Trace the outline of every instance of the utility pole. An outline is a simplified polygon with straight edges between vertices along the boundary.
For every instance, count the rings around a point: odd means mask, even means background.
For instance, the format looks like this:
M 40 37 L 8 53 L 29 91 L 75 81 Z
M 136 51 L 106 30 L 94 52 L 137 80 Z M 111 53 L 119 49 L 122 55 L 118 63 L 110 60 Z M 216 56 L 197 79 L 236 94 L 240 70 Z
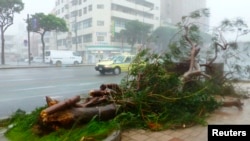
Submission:
M 56 46 L 57 51 L 58 49 L 57 36 L 57 31 L 58 31 L 56 27 L 55 34 L 55 38 L 56 38 L 55 40 Z
M 30 49 L 30 30 L 31 26 L 30 28 L 31 24 L 30 26 L 29 14 L 27 14 L 27 22 L 28 26 L 27 24 L 28 39 L 28 60 L 29 66 L 31 63 L 31 59 L 30 61 L 31 56 Z
M 76 45 L 76 51 L 78 51 L 78 40 L 77 27 L 77 13 L 75 16 L 75 31 Z

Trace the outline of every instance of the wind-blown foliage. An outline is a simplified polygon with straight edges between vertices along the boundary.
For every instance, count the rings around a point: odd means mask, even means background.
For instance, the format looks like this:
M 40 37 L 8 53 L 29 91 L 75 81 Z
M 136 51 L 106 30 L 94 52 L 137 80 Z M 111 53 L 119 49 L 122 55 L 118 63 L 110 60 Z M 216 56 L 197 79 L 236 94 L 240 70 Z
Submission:
M 42 13 L 37 13 L 33 15 L 32 15 L 28 22 L 29 23 L 28 26 L 29 31 L 37 33 L 41 35 L 41 40 L 43 48 L 42 47 L 43 55 L 43 62 L 44 60 L 45 44 L 44 40 L 44 36 L 46 32 L 52 31 L 54 30 L 64 32 L 68 31 L 67 25 L 65 21 L 65 20 L 62 19 L 57 17 L 54 15 L 50 14 L 46 15 Z
M 177 32 L 177 28 L 175 27 L 168 27 L 163 26 L 159 27 L 155 30 L 153 31 L 151 35 L 150 35 L 153 42 L 157 45 L 159 49 L 158 50 L 159 52 L 163 52 L 168 51 L 168 46 L 171 39 L 175 34 Z
M 8 28 L 9 27 L 13 24 L 14 19 L 14 15 L 15 13 L 19 13 L 23 10 L 24 6 L 24 2 L 23 4 L 22 0 L 1 0 L 0 3 L 0 25 L 1 43 L 1 64 L 5 64 L 4 49 L 5 41 L 4 36 L 5 32 Z
M 144 43 L 146 42 L 148 37 L 148 33 L 149 33 L 151 28 L 152 28 L 151 26 L 144 23 L 140 22 L 136 20 L 133 21 L 127 22 L 125 26 L 125 27 L 126 28 L 119 33 L 123 34 L 128 43 L 131 45 L 131 52 L 133 48 L 136 43 L 142 44 L 146 44 Z
M 214 87 L 212 81 L 197 81 L 197 83 L 186 84 L 182 91 L 180 87 L 182 84 L 179 78 L 180 76 L 174 70 L 174 63 L 172 62 L 171 55 L 167 54 L 161 56 L 148 52 L 148 50 L 144 50 L 138 54 L 130 67 L 129 74 L 123 79 L 122 84 L 124 90 L 125 88 L 124 97 L 129 100 L 130 104 L 126 105 L 122 114 L 117 117 L 124 124 L 122 127 L 132 126 L 130 125 L 137 121 L 136 125 L 140 127 L 147 128 L 154 130 L 160 130 L 168 128 L 179 128 L 183 126 L 190 126 L 194 124 L 206 124 L 205 120 L 208 113 L 209 113 L 216 109 L 220 104 L 213 97 L 214 94 L 219 94 L 221 89 L 216 90 L 211 87 Z M 130 119 L 132 120 L 125 120 Z

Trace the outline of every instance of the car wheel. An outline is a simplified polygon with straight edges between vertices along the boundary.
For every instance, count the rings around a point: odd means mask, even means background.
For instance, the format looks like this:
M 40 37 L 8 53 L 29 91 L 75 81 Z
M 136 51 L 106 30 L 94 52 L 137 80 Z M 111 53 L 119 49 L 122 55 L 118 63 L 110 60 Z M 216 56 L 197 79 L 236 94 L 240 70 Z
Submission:
M 105 75 L 105 71 L 99 71 L 101 75 Z
M 117 75 L 121 73 L 121 71 L 119 67 L 115 67 L 113 71 L 113 74 Z
M 56 66 L 61 66 L 62 64 L 62 62 L 61 61 L 57 61 L 56 64 Z
M 74 61 L 74 65 L 78 65 L 80 63 L 78 61 Z

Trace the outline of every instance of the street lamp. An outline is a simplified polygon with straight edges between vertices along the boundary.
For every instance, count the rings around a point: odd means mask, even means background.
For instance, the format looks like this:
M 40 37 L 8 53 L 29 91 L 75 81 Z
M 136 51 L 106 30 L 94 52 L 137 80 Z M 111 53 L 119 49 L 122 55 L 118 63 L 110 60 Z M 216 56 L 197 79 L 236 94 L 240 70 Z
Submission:
M 145 11 L 144 10 L 144 6 L 143 9 L 143 27 L 145 23 L 144 24 L 145 12 L 148 12 L 153 10 L 153 8 L 152 6 L 149 10 Z M 142 44 L 142 48 L 144 48 L 144 29 L 142 32 L 142 42 L 141 40 Z

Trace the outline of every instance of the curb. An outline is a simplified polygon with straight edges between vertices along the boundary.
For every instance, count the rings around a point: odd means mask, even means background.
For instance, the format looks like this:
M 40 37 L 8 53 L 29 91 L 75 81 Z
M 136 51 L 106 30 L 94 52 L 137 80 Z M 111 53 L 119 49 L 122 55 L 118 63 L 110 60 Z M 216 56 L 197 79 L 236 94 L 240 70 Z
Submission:
M 113 132 L 105 139 L 102 141 L 121 141 L 121 131 L 119 130 L 117 130 Z
M 32 68 L 53 68 L 68 67 L 77 67 L 92 66 L 96 66 L 92 64 L 87 64 L 85 65 L 64 65 L 60 66 L 50 65 L 36 65 L 38 66 L 34 65 L 26 65 L 28 66 L 20 65 L 21 66 L 15 65 L 6 65 L 8 66 L 3 65 L 1 66 L 0 64 L 0 69 L 17 69 Z
M 121 131 L 119 130 L 117 130 L 113 132 L 105 139 L 102 141 L 121 141 Z M 8 130 L 6 129 L 1 129 L 0 127 L 0 141 L 8 141 L 8 140 L 4 135 L 4 133 Z
M 4 135 L 4 133 L 8 130 L 4 128 L 0 128 L 0 141 L 9 141 L 7 139 Z

